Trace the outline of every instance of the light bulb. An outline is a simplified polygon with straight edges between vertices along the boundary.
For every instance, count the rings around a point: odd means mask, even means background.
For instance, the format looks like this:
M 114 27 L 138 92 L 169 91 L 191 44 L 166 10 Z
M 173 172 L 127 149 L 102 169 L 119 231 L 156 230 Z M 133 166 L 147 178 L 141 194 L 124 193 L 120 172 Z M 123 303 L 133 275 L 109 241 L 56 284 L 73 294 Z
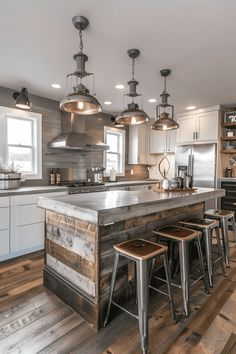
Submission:
M 78 105 L 78 109 L 83 110 L 84 108 L 84 102 L 78 102 L 77 107 Z
M 167 125 L 163 125 L 163 130 L 167 130 Z
M 136 123 L 136 119 L 133 115 L 131 118 L 131 125 L 135 125 Z

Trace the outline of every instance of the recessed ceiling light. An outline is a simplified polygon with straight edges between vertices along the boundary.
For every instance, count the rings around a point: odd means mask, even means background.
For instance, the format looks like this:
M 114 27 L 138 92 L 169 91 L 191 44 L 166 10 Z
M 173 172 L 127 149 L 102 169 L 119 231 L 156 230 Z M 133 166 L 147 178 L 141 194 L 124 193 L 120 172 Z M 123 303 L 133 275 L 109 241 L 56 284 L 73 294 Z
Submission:
M 107 105 L 111 105 L 113 103 L 110 101 L 105 101 L 104 104 Z
M 118 84 L 114 86 L 116 87 L 115 88 L 119 89 L 123 89 L 126 87 L 122 84 Z
M 188 110 L 192 110 L 196 109 L 196 106 L 189 106 L 185 108 Z
M 153 103 L 155 103 L 157 100 L 154 98 L 152 98 L 148 100 L 148 102 Z
M 62 88 L 60 87 L 62 86 L 56 83 L 52 83 L 54 84 L 51 84 L 51 88 L 52 87 L 56 89 Z

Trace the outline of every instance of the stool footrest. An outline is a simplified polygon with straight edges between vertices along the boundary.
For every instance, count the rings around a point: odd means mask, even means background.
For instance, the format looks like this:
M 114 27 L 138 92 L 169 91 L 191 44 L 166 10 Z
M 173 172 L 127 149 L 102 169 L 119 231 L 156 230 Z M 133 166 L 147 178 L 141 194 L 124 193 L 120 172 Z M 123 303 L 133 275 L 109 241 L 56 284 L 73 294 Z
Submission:
M 154 276 L 153 277 L 153 278 L 161 281 L 165 283 L 167 283 L 166 279 L 160 278 L 162 277 Z M 181 288 L 181 285 L 173 283 L 172 281 L 171 284 L 171 285 L 177 287 L 177 288 Z
M 138 316 L 124 308 L 124 307 L 120 305 L 114 301 L 111 302 L 111 303 L 122 310 L 138 320 L 140 318 Z
M 150 288 L 158 292 L 163 295 L 169 296 L 167 293 L 161 290 L 156 288 L 151 285 L 149 285 L 149 289 Z

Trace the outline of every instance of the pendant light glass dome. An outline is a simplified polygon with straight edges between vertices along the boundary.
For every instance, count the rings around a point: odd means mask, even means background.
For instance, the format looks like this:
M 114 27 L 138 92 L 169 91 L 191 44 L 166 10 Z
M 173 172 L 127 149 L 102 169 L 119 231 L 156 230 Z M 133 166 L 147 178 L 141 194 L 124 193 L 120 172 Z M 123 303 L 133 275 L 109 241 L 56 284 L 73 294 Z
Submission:
M 150 119 L 146 113 L 140 108 L 138 104 L 134 102 L 134 98 L 138 96 L 143 96 L 141 95 L 136 93 L 136 87 L 139 83 L 135 80 L 134 76 L 135 64 L 135 59 L 140 55 L 140 51 L 136 49 L 131 49 L 127 52 L 132 61 L 132 78 L 128 83 L 130 90 L 128 94 L 127 94 L 123 96 L 127 96 L 131 98 L 131 103 L 128 103 L 127 108 L 117 115 L 116 120 L 117 123 L 125 125 L 137 125 L 145 123 L 149 121 Z
M 14 92 L 13 95 L 14 100 L 15 98 L 16 103 L 16 107 L 19 108 L 27 110 L 30 110 L 31 108 L 31 103 L 28 96 L 28 92 L 26 88 L 24 87 L 23 87 L 20 92 Z
M 152 126 L 151 128 L 155 130 L 159 130 L 163 131 L 176 129 L 180 127 L 179 126 L 178 122 L 174 120 L 174 106 L 169 104 L 168 103 L 168 99 L 169 95 L 166 90 L 166 77 L 170 75 L 171 71 L 172 70 L 166 69 L 164 69 L 160 71 L 162 77 L 164 77 L 164 89 L 161 95 L 161 102 L 160 104 L 156 106 L 156 120 Z M 170 113 L 166 112 L 166 108 L 170 110 Z
M 94 98 L 94 93 L 90 95 L 89 89 L 83 85 L 82 81 L 84 78 L 93 75 L 93 88 L 94 86 L 94 73 L 88 73 L 85 69 L 85 63 L 88 59 L 88 56 L 83 53 L 83 48 L 82 31 L 87 28 L 89 23 L 88 19 L 82 16 L 75 16 L 71 19 L 75 27 L 75 28 L 79 30 L 80 44 L 80 52 L 74 55 L 74 60 L 76 61 L 77 67 L 75 72 L 67 75 L 67 87 L 66 96 L 60 103 L 60 108 L 64 111 L 71 113 L 79 114 L 84 115 L 88 115 L 97 113 L 101 112 L 102 108 L 99 102 L 95 96 Z

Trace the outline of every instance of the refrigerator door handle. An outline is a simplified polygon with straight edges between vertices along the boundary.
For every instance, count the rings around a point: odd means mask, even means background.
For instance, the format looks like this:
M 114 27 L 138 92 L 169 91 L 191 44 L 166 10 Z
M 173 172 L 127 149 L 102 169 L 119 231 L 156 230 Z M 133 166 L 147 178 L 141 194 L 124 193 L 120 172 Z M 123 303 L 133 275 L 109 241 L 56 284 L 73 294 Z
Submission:
M 188 174 L 192 176 L 193 176 L 193 166 L 194 156 L 192 153 L 190 156 L 189 154 L 188 163 Z

